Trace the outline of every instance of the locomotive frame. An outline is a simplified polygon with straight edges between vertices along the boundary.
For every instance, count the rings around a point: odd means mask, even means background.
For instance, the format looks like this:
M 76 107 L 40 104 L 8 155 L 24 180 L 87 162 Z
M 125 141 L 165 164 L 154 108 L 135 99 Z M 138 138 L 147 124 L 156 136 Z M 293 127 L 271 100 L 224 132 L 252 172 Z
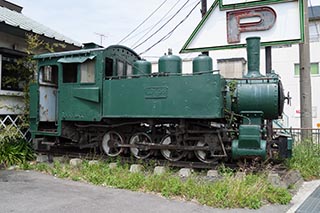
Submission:
M 114 45 L 107 48 L 93 48 L 66 52 L 42 54 L 34 57 L 38 62 L 38 77 L 36 82 L 30 86 L 30 126 L 34 144 L 37 149 L 49 149 L 53 146 L 75 145 L 81 148 L 98 147 L 107 155 L 113 157 L 130 153 L 138 159 L 145 159 L 152 155 L 161 156 L 170 161 L 179 161 L 183 158 L 196 158 L 205 163 L 213 163 L 219 160 L 224 160 L 244 158 L 291 157 L 292 139 L 286 135 L 275 133 L 272 129 L 271 121 L 281 116 L 285 99 L 279 76 L 274 73 L 263 77 L 259 71 L 259 58 L 260 44 L 258 38 L 250 38 L 248 42 L 248 75 L 240 79 L 224 79 L 218 71 L 213 71 L 209 56 L 200 56 L 194 60 L 193 74 L 181 74 L 181 59 L 170 54 L 159 58 L 159 72 L 151 74 L 151 65 L 144 61 L 132 50 L 124 46 Z

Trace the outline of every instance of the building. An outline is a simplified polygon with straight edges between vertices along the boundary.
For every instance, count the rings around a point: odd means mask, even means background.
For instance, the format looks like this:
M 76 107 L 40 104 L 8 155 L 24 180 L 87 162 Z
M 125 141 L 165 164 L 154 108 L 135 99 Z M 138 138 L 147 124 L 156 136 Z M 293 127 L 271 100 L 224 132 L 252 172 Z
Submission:
M 48 43 L 62 43 L 66 48 L 55 49 L 58 51 L 65 50 L 73 50 L 80 49 L 81 44 L 29 18 L 22 13 L 23 8 L 20 6 L 4 0 L 0 0 L 0 115 L 17 114 L 21 113 L 21 110 L 24 106 L 22 88 L 21 84 L 11 84 L 7 81 L 8 77 L 14 77 L 18 74 L 7 69 L 8 65 L 15 63 L 16 60 L 26 55 L 25 50 L 27 46 L 26 41 L 26 33 L 39 35 L 40 39 Z

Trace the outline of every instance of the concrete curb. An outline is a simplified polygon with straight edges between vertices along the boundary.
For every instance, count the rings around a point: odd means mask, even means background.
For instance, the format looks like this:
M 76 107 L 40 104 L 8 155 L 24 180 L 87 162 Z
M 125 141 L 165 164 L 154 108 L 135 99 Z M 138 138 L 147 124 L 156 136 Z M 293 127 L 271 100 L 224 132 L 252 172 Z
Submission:
M 293 198 L 290 202 L 294 205 L 286 212 L 289 213 L 294 213 L 299 207 L 312 193 L 320 184 L 320 180 L 312 180 L 314 181 L 304 182 L 302 185 L 295 196 Z

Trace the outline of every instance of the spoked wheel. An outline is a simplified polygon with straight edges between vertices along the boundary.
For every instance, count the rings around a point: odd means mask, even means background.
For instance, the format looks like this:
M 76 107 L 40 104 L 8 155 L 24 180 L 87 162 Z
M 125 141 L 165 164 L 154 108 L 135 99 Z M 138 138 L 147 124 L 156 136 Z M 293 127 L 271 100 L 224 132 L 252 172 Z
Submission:
M 102 140 L 101 147 L 105 154 L 106 154 L 109 156 L 113 157 L 117 156 L 123 152 L 123 148 L 122 147 L 118 147 L 119 144 L 123 144 L 124 142 L 123 137 L 118 133 L 114 131 L 109 131 L 104 135 Z
M 185 156 L 185 152 L 181 150 L 165 149 L 161 149 L 161 153 L 167 160 L 172 161 L 179 161 L 181 158 Z M 167 135 L 163 137 L 160 143 L 163 145 L 179 145 L 175 137 L 176 136 L 174 136 Z
M 129 143 L 132 145 L 136 145 L 139 147 L 131 147 L 130 150 L 133 155 L 138 159 L 143 159 L 148 158 L 151 154 L 151 150 L 146 147 L 143 147 L 143 145 L 147 145 L 153 142 L 150 136 L 145 133 L 141 132 L 142 133 L 137 133 L 132 136 Z
M 207 148 L 207 150 L 196 150 L 194 151 L 197 158 L 201 161 L 208 164 L 213 163 L 219 160 L 221 158 L 213 155 L 221 155 L 223 151 L 222 150 L 220 144 L 219 146 L 219 142 L 214 142 L 213 148 L 214 148 L 213 152 L 209 150 L 209 147 L 210 148 L 208 143 L 202 140 L 199 140 L 196 144 L 197 147 L 203 147 Z

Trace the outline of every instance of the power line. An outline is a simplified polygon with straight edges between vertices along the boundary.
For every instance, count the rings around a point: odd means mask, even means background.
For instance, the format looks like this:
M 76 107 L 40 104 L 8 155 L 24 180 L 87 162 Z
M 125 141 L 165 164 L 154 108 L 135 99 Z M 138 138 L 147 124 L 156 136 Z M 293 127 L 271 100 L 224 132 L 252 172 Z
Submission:
M 134 46 L 138 43 L 148 34 L 161 22 L 167 17 L 167 16 L 175 7 L 181 0 L 177 1 L 167 12 L 167 13 L 155 24 L 142 36 L 134 43 L 131 45 Z
M 146 28 L 141 30 L 142 31 L 137 32 L 133 35 L 126 39 L 125 42 L 127 42 L 137 37 L 148 30 L 149 30 L 154 26 L 150 26 Z
M 165 26 L 181 11 L 186 5 L 190 0 L 187 0 L 171 18 L 166 22 L 157 30 L 146 39 L 145 40 L 134 47 L 132 48 L 135 49 L 143 44 L 151 38 L 156 34 Z
M 178 27 L 187 19 L 196 8 L 199 5 L 200 1 L 198 1 L 198 2 L 192 9 L 185 17 L 185 18 L 178 23 L 171 31 L 164 36 L 158 41 L 154 44 L 138 55 L 141 55 L 147 52 L 155 46 L 159 44 L 160 42 L 164 41 L 169 38 Z
M 133 33 L 141 26 L 151 17 L 160 9 L 163 5 L 164 4 L 168 1 L 166 0 L 164 0 L 149 16 L 141 23 L 133 30 L 131 32 L 118 42 L 119 43 L 123 42 L 125 39 L 126 39 Z

